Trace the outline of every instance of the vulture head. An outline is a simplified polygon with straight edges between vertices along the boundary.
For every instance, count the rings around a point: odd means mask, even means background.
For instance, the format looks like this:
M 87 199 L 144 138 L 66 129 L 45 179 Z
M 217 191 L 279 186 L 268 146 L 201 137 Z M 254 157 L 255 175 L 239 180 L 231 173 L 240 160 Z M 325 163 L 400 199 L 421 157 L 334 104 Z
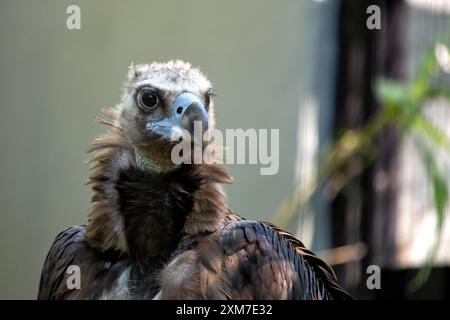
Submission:
M 206 142 L 202 140 L 203 132 L 214 127 L 214 119 L 211 83 L 207 79 L 200 71 L 189 64 L 181 61 L 171 61 L 166 63 L 156 63 L 130 66 L 121 102 L 119 106 L 119 126 L 125 129 L 125 133 L 135 151 L 136 160 L 141 167 L 159 172 L 169 171 L 177 166 L 171 158 L 171 153 L 174 146 L 182 141 L 194 144 L 195 139 L 200 139 L 203 148 Z

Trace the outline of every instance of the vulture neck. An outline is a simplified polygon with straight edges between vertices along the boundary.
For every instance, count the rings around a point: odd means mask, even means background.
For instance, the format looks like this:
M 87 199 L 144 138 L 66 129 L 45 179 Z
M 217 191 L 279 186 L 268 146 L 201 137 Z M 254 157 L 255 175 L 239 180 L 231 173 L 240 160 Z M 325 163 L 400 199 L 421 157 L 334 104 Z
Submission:
M 125 232 L 130 257 L 144 270 L 152 270 L 161 268 L 175 250 L 183 234 L 195 236 L 216 231 L 222 225 L 223 219 L 228 212 L 225 196 L 221 185 L 228 182 L 230 178 L 226 171 L 220 166 L 202 165 L 183 165 L 176 169 L 168 172 L 159 172 L 144 170 L 140 167 L 132 167 L 128 170 L 121 173 L 117 187 L 120 197 L 120 211 L 124 218 Z
M 111 250 L 128 256 L 145 269 L 160 265 L 168 259 L 183 235 L 190 235 L 194 236 L 218 230 L 229 211 L 222 185 L 231 182 L 232 178 L 221 165 L 182 165 L 174 170 L 166 172 L 157 172 L 141 162 L 130 143 L 123 129 L 113 122 L 99 121 L 110 126 L 110 130 L 95 140 L 89 151 L 91 158 L 91 175 L 88 183 L 94 191 L 92 199 L 93 204 L 89 212 L 88 219 L 86 240 L 89 245 L 101 251 Z M 111 112 L 113 119 L 117 116 Z
M 174 182 L 174 176 L 170 173 L 157 173 L 149 171 L 145 171 L 138 167 L 131 167 L 127 170 L 122 171 L 116 187 L 119 194 L 119 211 L 123 218 L 125 236 L 128 246 L 128 254 L 132 262 L 138 266 L 140 271 L 146 272 L 162 267 L 176 247 L 181 235 L 186 218 L 192 206 L 191 202 L 188 197 L 177 202 L 171 200 L 171 186 Z
M 140 152 L 135 148 L 134 151 L 134 155 L 137 167 L 144 171 L 155 174 L 166 173 L 177 169 L 180 166 L 176 166 L 169 168 L 165 168 L 155 163 L 150 159 L 146 157 Z

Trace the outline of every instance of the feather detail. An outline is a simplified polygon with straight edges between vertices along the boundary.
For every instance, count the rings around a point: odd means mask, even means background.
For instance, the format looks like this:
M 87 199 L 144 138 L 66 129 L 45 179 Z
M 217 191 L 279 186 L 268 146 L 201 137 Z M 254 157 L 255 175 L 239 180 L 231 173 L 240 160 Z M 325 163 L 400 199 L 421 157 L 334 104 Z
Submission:
M 88 152 L 92 156 L 89 162 L 91 173 L 87 185 L 91 186 L 94 193 L 92 197 L 93 206 L 89 209 L 86 240 L 89 245 L 102 251 L 109 250 L 117 250 L 123 253 L 128 251 L 124 230 L 124 222 L 119 207 L 119 196 L 115 186 L 120 176 L 120 171 L 125 170 L 134 164 L 133 150 L 123 130 L 116 125 L 118 116 L 117 112 L 113 110 L 109 110 L 105 112 L 109 119 L 99 119 L 98 122 L 109 126 L 108 132 L 95 139 Z

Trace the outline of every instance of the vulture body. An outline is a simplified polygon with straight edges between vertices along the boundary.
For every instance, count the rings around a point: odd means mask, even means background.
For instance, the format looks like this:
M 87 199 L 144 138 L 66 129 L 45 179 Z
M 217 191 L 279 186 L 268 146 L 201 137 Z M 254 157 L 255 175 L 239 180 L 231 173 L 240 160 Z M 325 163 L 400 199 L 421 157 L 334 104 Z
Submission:
M 220 164 L 174 164 L 169 155 L 175 142 L 167 137 L 167 132 L 173 135 L 174 127 L 190 128 L 190 122 L 195 120 L 210 128 L 214 127 L 214 114 L 210 83 L 198 70 L 181 61 L 161 64 L 130 66 L 121 104 L 106 113 L 110 119 L 98 121 L 109 126 L 108 132 L 95 140 L 91 148 L 91 174 L 89 184 L 94 192 L 87 226 L 69 227 L 57 236 L 45 260 L 39 288 L 38 299 L 347 299 L 352 298 L 339 286 L 331 268 L 311 252 L 294 236 L 268 223 L 245 220 L 228 209 L 222 186 L 232 181 L 231 177 Z M 69 266 L 79 266 L 82 285 L 78 289 L 68 288 Z

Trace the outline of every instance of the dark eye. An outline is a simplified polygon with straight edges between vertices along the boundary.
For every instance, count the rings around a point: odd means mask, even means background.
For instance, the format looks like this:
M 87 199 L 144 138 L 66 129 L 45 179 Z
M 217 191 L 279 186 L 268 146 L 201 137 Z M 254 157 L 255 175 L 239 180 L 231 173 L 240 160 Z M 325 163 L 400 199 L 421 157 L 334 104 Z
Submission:
M 144 111 L 148 111 L 155 108 L 158 104 L 159 99 L 158 98 L 158 97 L 151 89 L 147 88 L 143 88 L 139 91 L 138 96 L 138 104 Z
M 210 101 L 210 97 L 209 94 L 206 94 L 205 97 L 205 107 L 207 111 L 209 108 Z
M 205 95 L 204 99 L 205 103 L 205 106 L 206 110 L 209 110 L 210 100 L 211 102 L 211 96 L 213 96 L 215 95 L 211 92 L 207 92 Z

